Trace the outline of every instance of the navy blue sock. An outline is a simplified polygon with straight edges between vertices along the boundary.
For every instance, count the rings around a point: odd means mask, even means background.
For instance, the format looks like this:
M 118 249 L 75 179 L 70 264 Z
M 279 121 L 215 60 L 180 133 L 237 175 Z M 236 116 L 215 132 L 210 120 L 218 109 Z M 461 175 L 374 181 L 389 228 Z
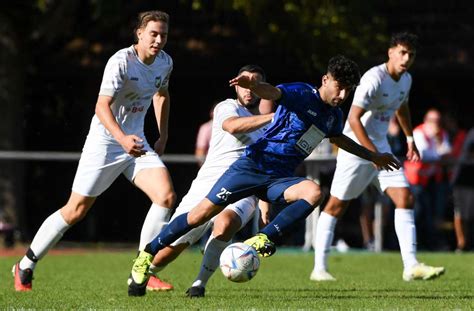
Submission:
M 306 218 L 315 208 L 305 200 L 301 199 L 284 208 L 276 217 L 275 217 L 273 221 L 263 228 L 260 232 L 265 234 L 271 240 L 276 237 L 282 235 L 293 225 L 298 221 Z
M 167 246 L 186 233 L 190 231 L 193 227 L 190 226 L 187 221 L 188 212 L 177 217 L 171 222 L 163 228 L 159 235 L 154 238 L 149 244 L 147 244 L 144 250 L 148 253 L 155 255 L 160 250 Z

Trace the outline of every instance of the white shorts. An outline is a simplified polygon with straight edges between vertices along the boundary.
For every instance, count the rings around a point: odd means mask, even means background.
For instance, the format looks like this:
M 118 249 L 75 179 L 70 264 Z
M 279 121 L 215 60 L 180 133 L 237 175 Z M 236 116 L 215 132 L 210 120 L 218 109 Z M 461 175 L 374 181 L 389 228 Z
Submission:
M 226 206 L 224 209 L 234 211 L 239 216 L 242 223 L 239 230 L 243 228 L 249 221 L 253 217 L 258 199 L 254 196 L 244 198 L 232 204 Z M 191 245 L 197 242 L 212 226 L 217 215 L 209 221 L 193 229 L 173 242 L 170 246 L 175 246 L 181 244 L 188 243 Z M 188 212 L 201 202 L 207 194 L 207 192 L 202 194 L 199 200 L 192 202 L 185 196 L 177 208 L 170 221 L 171 221 L 178 216 Z
M 72 191 L 85 196 L 92 197 L 96 197 L 103 193 L 115 180 L 122 172 L 128 180 L 133 181 L 139 171 L 148 168 L 154 168 L 165 167 L 158 155 L 153 151 L 147 151 L 146 154 L 138 158 L 126 154 L 123 150 L 114 152 L 105 152 L 101 150 L 94 150 L 91 148 L 84 148 L 83 152 L 81 156 L 72 187 Z
M 394 171 L 377 170 L 371 163 L 362 163 L 358 161 L 345 161 L 338 160 L 331 187 L 330 194 L 340 200 L 350 200 L 358 197 L 371 183 L 382 193 L 389 187 L 400 188 L 408 188 L 409 186 L 402 168 L 398 170 Z

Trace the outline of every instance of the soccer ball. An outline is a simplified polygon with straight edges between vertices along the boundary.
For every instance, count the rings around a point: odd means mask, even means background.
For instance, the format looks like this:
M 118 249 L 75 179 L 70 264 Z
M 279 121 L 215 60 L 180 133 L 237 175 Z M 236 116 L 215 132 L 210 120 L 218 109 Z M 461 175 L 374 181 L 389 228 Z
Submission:
M 246 282 L 253 278 L 256 274 L 260 265 L 260 261 L 257 253 L 254 248 L 243 243 L 233 243 L 226 247 L 221 254 L 220 259 L 220 268 L 225 277 L 231 281 L 236 282 Z

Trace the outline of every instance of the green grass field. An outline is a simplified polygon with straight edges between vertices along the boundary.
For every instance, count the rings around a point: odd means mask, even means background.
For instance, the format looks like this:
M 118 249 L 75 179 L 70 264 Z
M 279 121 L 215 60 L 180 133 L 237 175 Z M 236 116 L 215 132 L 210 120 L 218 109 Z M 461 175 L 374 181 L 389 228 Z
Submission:
M 275 256 L 262 260 L 262 265 L 256 277 L 248 283 L 233 283 L 225 279 L 219 270 L 208 284 L 205 299 L 190 299 L 183 295 L 194 279 L 201 259 L 200 253 L 196 251 L 187 251 L 164 271 L 161 276 L 175 285 L 175 291 L 163 293 L 149 293 L 144 297 L 128 297 L 126 282 L 135 252 L 92 252 L 83 254 L 47 256 L 39 265 L 35 275 L 33 292 L 19 293 L 14 291 L 10 269 L 18 257 L 0 257 L 0 309 L 58 309 L 62 310 L 81 309 L 252 309 L 409 309 L 460 309 L 465 310 L 474 308 L 474 254 L 422 253 L 418 255 L 420 260 L 433 265 L 444 265 L 448 272 L 439 279 L 430 281 L 404 282 L 401 278 L 401 261 L 398 253 L 375 254 L 362 252 L 358 253 L 336 254 L 330 257 L 331 271 L 338 280 L 334 282 L 317 283 L 309 280 L 309 275 L 313 265 L 313 254 L 281 249 Z

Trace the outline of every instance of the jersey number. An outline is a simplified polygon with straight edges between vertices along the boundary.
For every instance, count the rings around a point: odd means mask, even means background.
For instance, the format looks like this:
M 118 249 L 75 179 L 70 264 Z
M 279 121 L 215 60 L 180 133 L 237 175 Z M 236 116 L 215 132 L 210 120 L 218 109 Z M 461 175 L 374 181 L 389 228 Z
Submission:
M 226 190 L 225 188 L 221 188 L 220 192 L 217 195 L 216 193 L 216 197 L 217 197 L 225 202 L 228 198 L 230 194 L 232 194 L 231 192 Z

